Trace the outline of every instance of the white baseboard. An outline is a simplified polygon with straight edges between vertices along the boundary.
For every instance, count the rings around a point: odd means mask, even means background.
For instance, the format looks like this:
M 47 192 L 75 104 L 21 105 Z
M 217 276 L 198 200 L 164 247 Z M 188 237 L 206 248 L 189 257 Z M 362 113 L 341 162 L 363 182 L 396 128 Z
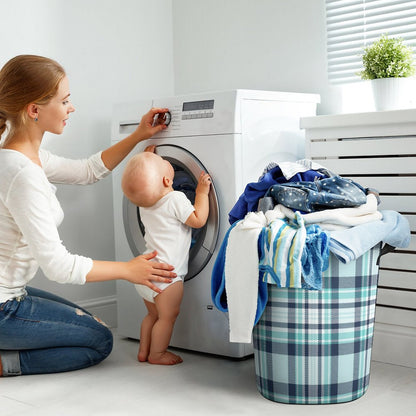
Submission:
M 117 327 L 117 298 L 114 294 L 114 296 L 108 296 L 77 302 L 78 305 L 87 310 L 92 314 L 98 317 L 107 324 L 108 327 L 113 328 Z
M 412 327 L 393 325 L 376 322 L 374 332 L 374 339 L 372 351 L 372 360 L 403 366 L 414 368 L 416 368 L 416 328 Z

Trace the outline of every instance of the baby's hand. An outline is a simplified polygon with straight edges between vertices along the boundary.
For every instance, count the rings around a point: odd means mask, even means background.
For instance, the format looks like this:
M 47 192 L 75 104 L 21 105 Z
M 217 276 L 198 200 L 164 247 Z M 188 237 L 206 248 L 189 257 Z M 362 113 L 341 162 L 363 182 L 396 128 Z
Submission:
M 209 193 L 211 183 L 211 179 L 209 175 L 207 173 L 203 172 L 201 172 L 196 190 L 197 194 L 199 192 L 204 193 L 208 195 Z

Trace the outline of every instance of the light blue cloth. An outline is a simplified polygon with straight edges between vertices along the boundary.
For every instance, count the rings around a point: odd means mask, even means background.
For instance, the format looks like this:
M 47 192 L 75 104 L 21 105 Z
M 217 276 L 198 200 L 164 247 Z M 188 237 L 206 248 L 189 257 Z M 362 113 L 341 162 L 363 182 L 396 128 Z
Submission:
M 338 257 L 338 259 L 344 263 L 355 260 L 367 251 L 379 243 L 383 242 L 397 248 L 406 248 L 410 243 L 410 227 L 407 219 L 395 211 L 387 210 L 382 210 L 383 219 L 363 224 L 344 230 L 330 232 L 329 250 Z
M 302 255 L 301 264 L 302 262 L 302 288 L 307 289 L 315 289 L 322 290 L 322 274 L 329 266 L 329 235 L 321 229 L 319 225 L 313 224 L 306 226 L 306 232 L 305 246 Z

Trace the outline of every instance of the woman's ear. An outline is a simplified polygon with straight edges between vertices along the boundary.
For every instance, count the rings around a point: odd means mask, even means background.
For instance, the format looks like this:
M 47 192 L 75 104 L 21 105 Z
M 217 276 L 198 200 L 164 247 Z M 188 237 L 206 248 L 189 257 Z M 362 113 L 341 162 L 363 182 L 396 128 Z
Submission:
M 38 107 L 36 104 L 32 103 L 27 106 L 27 113 L 30 118 L 36 121 L 38 120 Z

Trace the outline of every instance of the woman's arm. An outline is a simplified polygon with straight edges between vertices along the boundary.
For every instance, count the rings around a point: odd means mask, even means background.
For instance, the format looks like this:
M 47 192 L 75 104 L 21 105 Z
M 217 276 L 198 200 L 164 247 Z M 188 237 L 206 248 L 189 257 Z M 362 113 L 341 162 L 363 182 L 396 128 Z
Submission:
M 151 137 L 160 131 L 168 127 L 164 124 L 159 124 L 153 127 L 153 120 L 155 115 L 159 113 L 164 113 L 169 110 L 165 108 L 153 108 L 143 116 L 136 130 L 128 136 L 102 152 L 101 156 L 104 164 L 109 170 L 113 170 L 130 152 L 138 143 Z
M 126 280 L 132 283 L 145 285 L 157 292 L 161 294 L 161 290 L 154 285 L 153 281 L 169 283 L 176 275 L 173 271 L 173 266 L 161 263 L 150 261 L 157 255 L 156 250 L 154 252 L 134 258 L 126 262 L 100 261 L 94 260 L 92 268 L 86 277 L 86 282 L 94 282 L 118 279 Z
M 21 245 L 20 253 L 15 254 L 24 256 L 21 269 L 26 268 L 29 274 L 35 269 L 36 265 L 40 266 L 45 275 L 48 279 L 63 283 L 82 284 L 86 281 L 102 281 L 118 279 L 124 279 L 134 283 L 140 283 L 154 288 L 149 280 L 166 281 L 165 277 L 175 277 L 172 266 L 165 264 L 149 261 L 157 254 L 155 253 L 139 256 L 127 262 L 95 261 L 87 257 L 71 254 L 62 243 L 56 225 L 57 219 L 63 214 L 53 196 L 50 185 L 40 167 L 32 163 L 26 163 L 26 166 L 20 167 L 7 191 L 6 206 L 12 216 L 10 223 L 10 228 L 16 235 L 14 244 Z M 31 253 L 25 248 L 26 244 Z

